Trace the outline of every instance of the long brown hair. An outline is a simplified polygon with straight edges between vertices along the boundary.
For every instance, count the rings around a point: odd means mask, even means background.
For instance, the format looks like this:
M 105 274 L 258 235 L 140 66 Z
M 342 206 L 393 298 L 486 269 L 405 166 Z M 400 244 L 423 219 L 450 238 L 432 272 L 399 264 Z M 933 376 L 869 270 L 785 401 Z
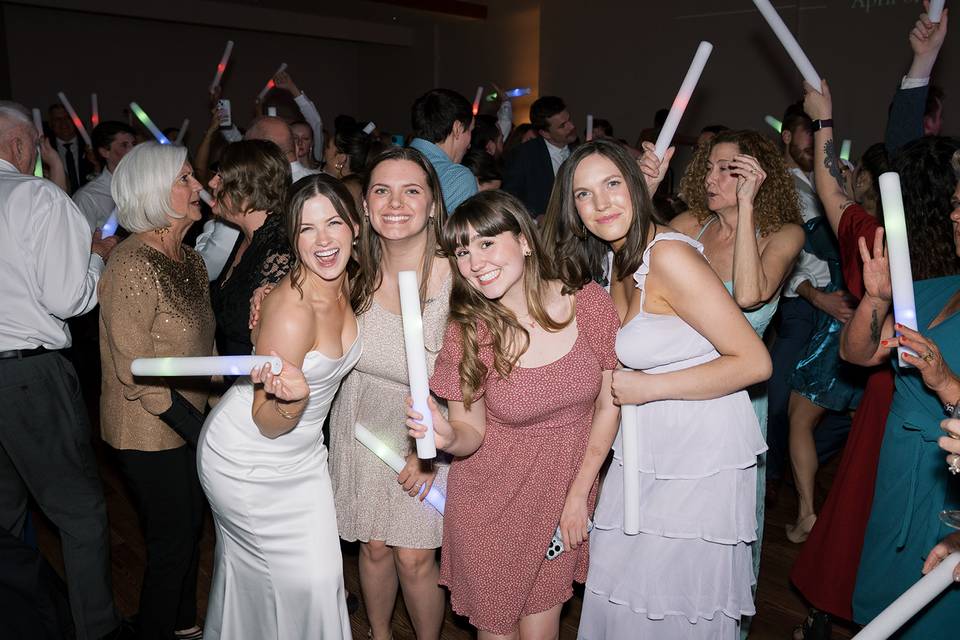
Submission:
M 653 205 L 644 180 L 641 175 L 636 162 L 622 144 L 607 140 L 595 140 L 579 146 L 562 165 L 557 175 L 548 205 L 543 228 L 543 239 L 558 277 L 564 284 L 564 294 L 578 290 L 592 280 L 600 280 L 603 276 L 606 257 L 611 248 L 606 242 L 595 236 L 584 227 L 576 208 L 573 190 L 574 174 L 581 161 L 591 155 L 599 155 L 611 161 L 623 176 L 630 195 L 634 218 L 623 246 L 614 255 L 612 279 L 619 280 L 636 272 L 641 264 L 651 225 L 655 223 L 663 224 L 661 217 Z
M 290 188 L 284 208 L 287 237 L 292 249 L 292 265 L 289 273 L 291 288 L 296 289 L 303 298 L 302 284 L 306 276 L 297 245 L 302 221 L 302 211 L 306 202 L 317 196 L 322 196 L 328 199 L 341 219 L 354 231 L 356 213 L 351 211 L 355 208 L 353 197 L 337 178 L 321 173 L 303 177 Z M 356 288 L 353 284 L 357 276 L 358 270 L 355 255 L 352 255 L 347 267 L 347 276 L 350 283 L 351 305 L 356 310 Z
M 721 132 L 697 150 L 680 184 L 680 192 L 690 211 L 702 224 L 715 213 L 708 209 L 705 180 L 708 173 L 707 163 L 712 150 L 717 144 L 728 143 L 736 144 L 740 153 L 755 157 L 767 175 L 756 195 L 754 205 L 755 225 L 762 237 L 777 231 L 786 223 L 802 224 L 799 199 L 793 178 L 786 168 L 779 150 L 769 139 L 755 131 L 743 130 Z
M 460 326 L 462 341 L 462 355 L 459 367 L 464 405 L 469 408 L 489 372 L 479 355 L 480 347 L 492 347 L 494 370 L 505 379 L 529 346 L 529 334 L 513 312 L 496 300 L 488 299 L 461 275 L 457 263 L 456 252 L 458 248 L 469 246 L 471 231 L 482 237 L 491 237 L 507 232 L 527 241 L 531 254 L 525 258 L 523 282 L 525 298 L 531 315 L 540 326 L 549 331 L 560 331 L 572 321 L 574 314 L 560 322 L 550 317 L 543 305 L 546 282 L 554 277 L 531 217 L 520 201 L 511 195 L 500 191 L 485 191 L 477 194 L 459 206 L 441 231 L 441 247 L 450 261 L 453 278 L 449 318 Z M 484 342 L 480 342 L 480 326 L 485 329 Z
M 438 252 L 440 232 L 446 221 L 447 215 L 441 191 L 439 180 L 433 167 L 419 151 L 413 148 L 391 147 L 377 156 L 371 163 L 364 179 L 363 190 L 365 200 L 370 187 L 372 174 L 380 164 L 387 161 L 402 160 L 412 162 L 421 168 L 427 179 L 427 185 L 433 200 L 432 219 L 428 221 L 427 239 L 419 281 L 421 306 L 427 298 L 427 287 L 434 257 Z M 354 308 L 357 314 L 363 313 L 370 307 L 374 294 L 379 288 L 382 282 L 382 271 L 383 249 L 382 240 L 371 225 L 369 215 L 362 215 L 358 248 L 359 273 L 351 294 L 356 296 L 357 303 Z

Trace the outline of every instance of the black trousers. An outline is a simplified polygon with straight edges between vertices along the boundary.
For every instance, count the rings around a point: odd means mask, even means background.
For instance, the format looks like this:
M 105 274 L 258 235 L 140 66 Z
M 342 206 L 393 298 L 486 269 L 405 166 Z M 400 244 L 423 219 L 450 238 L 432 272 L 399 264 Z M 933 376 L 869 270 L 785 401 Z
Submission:
M 72 365 L 57 352 L 21 359 L 0 359 L 0 517 L 0 527 L 20 538 L 26 521 L 28 492 L 60 532 L 71 610 L 78 640 L 96 639 L 115 629 L 119 623 L 113 604 L 109 548 L 109 533 L 104 496 L 90 440 L 91 436 L 87 413 L 82 401 L 79 382 Z
M 132 493 L 146 544 L 147 560 L 140 600 L 138 620 L 138 638 L 170 640 L 174 631 L 190 628 L 197 623 L 197 579 L 204 499 L 197 475 L 195 450 L 185 445 L 176 449 L 152 452 L 129 450 L 116 450 L 121 470 Z

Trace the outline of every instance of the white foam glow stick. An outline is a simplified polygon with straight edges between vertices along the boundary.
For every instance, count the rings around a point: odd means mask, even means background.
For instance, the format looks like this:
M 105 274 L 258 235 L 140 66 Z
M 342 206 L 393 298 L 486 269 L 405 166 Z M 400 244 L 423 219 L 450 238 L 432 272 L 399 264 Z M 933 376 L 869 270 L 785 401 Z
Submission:
M 752 0 L 778 38 L 806 82 L 819 92 L 821 91 L 821 78 L 793 35 L 787 27 L 778 13 L 768 0 Z
M 79 134 L 88 147 L 92 146 L 91 140 L 87 131 L 84 126 L 83 122 L 79 117 L 69 101 L 63 92 L 58 92 L 58 98 L 66 110 Z
M 699 46 L 673 103 L 656 142 L 655 151 L 658 158 L 662 160 L 675 134 L 680 121 L 713 48 L 712 44 L 706 41 L 702 41 Z
M 930 2 L 928 15 L 929 19 L 932 23 L 940 23 L 942 12 L 945 4 L 945 0 L 931 0 Z
M 107 220 L 104 223 L 101 228 L 101 238 L 107 238 L 115 235 L 118 224 L 118 210 L 115 206 Z
M 840 159 L 844 160 L 849 161 L 852 148 L 852 141 L 848 139 L 844 139 L 841 145 L 841 149 L 839 155 Z
M 212 195 L 204 189 L 200 189 L 199 196 L 208 206 L 212 207 L 214 201 Z
M 181 145 L 190 122 L 188 118 L 183 120 L 183 122 L 178 132 L 178 134 L 174 142 L 175 145 Z
M 258 95 L 258 101 L 262 101 L 266 94 L 276 86 L 274 79 L 275 76 L 287 69 L 287 63 L 282 63 L 275 73 L 272 75 L 264 87 Z
M 273 106 L 268 106 L 267 109 L 267 115 L 271 117 L 276 117 L 277 115 L 277 107 Z
M 623 530 L 626 535 L 637 535 L 640 530 L 640 516 L 639 507 L 640 497 L 638 436 L 637 405 L 621 405 L 621 437 L 624 484 L 624 517 Z
M 32 111 L 33 122 L 38 132 L 39 137 L 44 135 L 42 122 L 41 111 L 37 108 L 33 108 Z M 43 177 L 42 160 L 38 151 L 35 163 L 34 172 L 35 177 Z
M 405 460 L 362 425 L 355 424 L 355 438 L 376 455 L 385 463 L 398 474 L 407 466 Z M 442 515 L 445 508 L 445 495 L 436 487 L 432 487 L 424 499 Z
M 140 122 L 146 127 L 159 143 L 167 145 L 171 144 L 169 140 L 153 122 L 142 108 L 135 102 L 131 102 L 129 105 L 131 110 Z
M 918 330 L 907 229 L 899 175 L 894 172 L 886 172 L 878 177 L 884 215 L 884 224 L 893 296 L 894 318 L 896 322 L 915 330 Z M 914 356 L 918 355 L 911 349 L 900 346 L 898 352 L 901 367 L 912 366 L 903 360 L 902 355 L 905 351 Z
M 475 117 L 478 114 L 483 91 L 483 85 L 478 86 L 475 98 L 472 105 L 472 113 Z
M 417 453 L 419 458 L 428 459 L 436 457 L 435 439 L 431 413 L 428 404 L 428 399 L 430 395 L 424 341 L 422 316 L 417 271 L 400 271 L 398 277 L 400 301 L 409 384 L 414 409 L 423 416 L 422 422 L 427 428 L 425 437 L 417 439 Z
M 209 92 L 213 93 L 219 85 L 226 68 L 233 49 L 234 43 L 232 40 L 228 40 L 226 44 L 225 49 L 220 61 L 217 66 L 214 78 L 210 86 Z
M 587 118 L 586 130 L 585 135 L 586 141 L 591 141 L 593 138 L 593 115 L 588 113 Z
M 132 361 L 131 372 L 134 376 L 157 377 L 226 375 L 243 376 L 249 375 L 252 368 L 270 364 L 273 374 L 279 374 L 283 366 L 279 357 L 271 356 L 212 356 L 208 357 L 177 357 L 139 358 Z
M 364 127 L 362 131 L 366 134 L 369 135 L 374 131 L 376 127 L 375 123 L 371 121 Z
M 953 552 L 930 572 L 919 580 L 877 616 L 855 636 L 853 640 L 886 640 L 937 596 L 954 583 L 953 576 L 954 569 L 960 561 L 960 552 Z M 886 220 L 886 209 L 884 215 Z
M 93 128 L 99 125 L 100 121 L 98 102 L 98 97 L 96 93 L 91 93 L 91 124 Z

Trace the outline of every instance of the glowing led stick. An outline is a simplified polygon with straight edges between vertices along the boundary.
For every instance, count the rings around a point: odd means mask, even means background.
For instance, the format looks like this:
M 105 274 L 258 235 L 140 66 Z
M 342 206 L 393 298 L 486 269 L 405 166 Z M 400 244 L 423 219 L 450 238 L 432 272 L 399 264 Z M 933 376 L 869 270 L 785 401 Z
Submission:
M 960 552 L 953 552 L 929 573 L 919 580 L 877 616 L 854 637 L 855 640 L 886 640 L 937 596 L 954 583 L 953 572 L 960 560 Z M 886 209 L 883 214 L 886 220 Z
M 372 452 L 398 474 L 405 468 L 406 462 L 401 456 L 391 449 L 371 432 L 361 424 L 355 424 L 355 438 Z M 445 495 L 436 487 L 432 487 L 424 499 L 442 515 L 445 508 Z
M 698 82 L 704 67 L 713 49 L 712 44 L 706 41 L 702 41 L 699 46 L 674 101 L 656 142 L 655 151 L 658 158 L 662 160 L 673 138 L 686 107 Z
M 209 92 L 213 94 L 219 85 L 226 68 L 233 49 L 234 43 L 232 40 L 228 40 L 224 51 L 220 61 L 217 66 L 214 78 L 210 86 Z
M 233 375 L 234 376 L 248 376 L 253 368 L 269 364 L 273 373 L 277 375 L 281 372 L 282 363 L 279 357 L 271 356 L 213 356 L 209 357 L 179 357 L 137 358 L 131 364 L 131 372 L 134 376 L 159 377 Z
M 918 330 L 907 230 L 899 174 L 892 172 L 880 174 L 879 183 L 884 214 L 884 223 L 892 289 L 895 321 L 914 330 Z M 898 348 L 900 367 L 912 366 L 903 360 L 902 355 L 904 351 L 914 356 L 918 355 L 911 349 L 902 346 Z
M 416 271 L 400 271 L 398 275 L 399 292 L 409 384 L 413 403 L 413 408 L 423 416 L 422 422 L 426 427 L 425 437 L 417 439 L 417 456 L 423 460 L 436 457 L 436 450 L 432 416 L 428 405 L 429 389 L 419 289 Z
M 108 218 L 101 227 L 101 238 L 107 238 L 115 235 L 118 224 L 118 209 L 115 207 Z
M 637 405 L 621 405 L 621 439 L 623 468 L 624 494 L 624 515 L 623 530 L 626 535 L 637 535 L 640 530 L 640 513 L 639 509 L 640 493 L 638 430 L 637 419 Z
M 752 0 L 778 38 L 806 82 L 819 92 L 821 91 L 821 78 L 800 46 L 775 9 L 768 0 Z
M 189 118 L 184 119 L 178 132 L 178 134 L 174 142 L 175 145 L 181 145 L 185 136 L 187 130 L 190 122 Z
M 38 132 L 39 137 L 44 135 L 41 113 L 38 108 L 33 108 L 32 111 L 33 122 Z M 42 160 L 38 151 L 35 164 L 34 175 L 37 177 L 43 177 Z
M 782 131 L 782 123 L 776 118 L 770 115 L 764 117 L 765 122 L 779 133 Z
M 932 23 L 940 23 L 942 13 L 945 4 L 945 0 L 931 0 L 930 2 L 928 15 L 929 19 Z
M 98 97 L 96 93 L 91 93 L 91 124 L 94 128 L 99 125 L 100 121 L 98 102 Z
M 593 138 L 593 115 L 588 113 L 587 118 L 586 130 L 585 135 L 586 141 L 591 141 Z
M 146 127 L 159 143 L 167 145 L 171 144 L 169 140 L 153 122 L 142 108 L 135 102 L 131 102 L 129 105 L 131 110 L 140 122 Z
M 510 98 L 515 98 L 523 96 L 528 95 L 532 92 L 530 88 L 517 88 L 506 91 L 504 95 Z
M 62 105 L 63 105 L 80 135 L 88 147 L 92 145 L 91 140 L 84 126 L 83 122 L 79 117 L 69 101 L 63 92 L 59 92 L 57 95 Z
M 852 144 L 851 140 L 847 139 L 843 139 L 841 146 L 841 149 L 839 155 L 840 159 L 847 161 L 849 161 L 851 152 Z
M 214 201 L 212 195 L 204 189 L 200 189 L 199 196 L 208 206 L 212 207 Z
M 272 75 L 266 84 L 257 97 L 258 101 L 262 101 L 266 94 L 276 86 L 274 79 L 275 76 L 287 69 L 287 63 L 282 63 L 275 73 Z
M 376 127 L 375 123 L 371 121 L 364 127 L 362 131 L 366 134 L 369 135 L 374 131 Z
M 483 91 L 483 86 L 478 86 L 475 98 L 473 102 L 472 108 L 472 112 L 475 117 L 478 114 Z

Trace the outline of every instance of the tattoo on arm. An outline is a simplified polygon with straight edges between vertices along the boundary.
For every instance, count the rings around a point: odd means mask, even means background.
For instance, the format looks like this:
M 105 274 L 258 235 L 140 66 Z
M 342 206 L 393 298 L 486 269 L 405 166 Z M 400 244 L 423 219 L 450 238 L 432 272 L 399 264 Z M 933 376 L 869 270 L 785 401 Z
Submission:
M 872 342 L 875 343 L 879 343 L 881 336 L 881 328 L 876 308 L 871 313 L 870 333 Z
M 831 137 L 824 145 L 824 165 L 828 172 L 836 181 L 841 192 L 846 195 L 846 188 L 842 173 L 838 161 L 833 140 Z

